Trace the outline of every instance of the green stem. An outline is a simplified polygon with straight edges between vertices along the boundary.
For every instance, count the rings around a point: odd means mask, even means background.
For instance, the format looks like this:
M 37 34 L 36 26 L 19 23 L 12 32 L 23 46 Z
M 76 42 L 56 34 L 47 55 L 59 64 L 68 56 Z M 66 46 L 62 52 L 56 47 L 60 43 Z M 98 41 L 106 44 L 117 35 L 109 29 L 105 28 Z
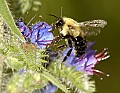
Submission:
M 70 93 L 66 88 L 65 86 L 61 84 L 58 80 L 53 77 L 52 75 L 45 71 L 43 71 L 42 76 L 43 76 L 55 85 L 59 88 L 66 93 Z

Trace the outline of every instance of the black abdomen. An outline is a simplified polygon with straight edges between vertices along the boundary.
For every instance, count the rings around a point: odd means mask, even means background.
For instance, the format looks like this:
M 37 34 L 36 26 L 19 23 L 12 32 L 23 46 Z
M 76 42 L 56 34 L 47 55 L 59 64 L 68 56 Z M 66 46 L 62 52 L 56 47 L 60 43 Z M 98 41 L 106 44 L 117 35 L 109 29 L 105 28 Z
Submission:
M 80 36 L 78 36 L 76 37 L 74 43 L 75 41 L 74 45 L 75 43 L 74 48 L 75 46 L 76 56 L 78 57 L 84 54 L 85 52 L 86 47 L 87 49 L 87 43 L 86 39 Z

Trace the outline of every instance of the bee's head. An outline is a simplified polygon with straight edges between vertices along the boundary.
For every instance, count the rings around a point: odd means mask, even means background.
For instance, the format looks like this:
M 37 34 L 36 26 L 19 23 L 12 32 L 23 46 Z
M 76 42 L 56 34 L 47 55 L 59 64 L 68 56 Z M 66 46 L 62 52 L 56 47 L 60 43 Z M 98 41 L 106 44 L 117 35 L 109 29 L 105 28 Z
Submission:
M 57 28 L 61 28 L 63 26 L 64 22 L 62 18 L 59 18 L 55 24 L 56 29 Z
M 55 24 L 54 25 L 55 28 L 61 28 L 62 27 L 64 23 L 63 19 L 51 14 L 49 14 L 49 15 L 54 17 L 58 19 L 57 20 Z

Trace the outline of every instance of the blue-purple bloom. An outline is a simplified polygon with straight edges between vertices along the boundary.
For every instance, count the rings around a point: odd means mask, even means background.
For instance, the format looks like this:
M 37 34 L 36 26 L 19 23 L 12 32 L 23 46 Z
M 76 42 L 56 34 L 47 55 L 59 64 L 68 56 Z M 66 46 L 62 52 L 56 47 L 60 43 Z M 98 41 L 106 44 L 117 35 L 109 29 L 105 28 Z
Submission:
M 75 67 L 75 70 L 77 70 L 81 72 L 85 72 L 86 74 L 91 75 L 95 74 L 98 75 L 97 73 L 101 73 L 104 74 L 104 73 L 98 70 L 94 69 L 95 65 L 100 61 L 108 58 L 109 57 L 108 52 L 107 53 L 105 48 L 103 51 L 96 55 L 95 52 L 96 54 L 96 50 L 92 50 L 91 47 L 94 43 L 93 42 L 89 42 L 85 52 L 85 54 L 83 54 L 83 55 L 79 57 L 75 57 L 74 51 L 74 47 L 71 54 L 67 59 L 65 62 L 65 65 L 71 67 Z M 69 49 L 68 47 L 62 54 L 63 54 L 63 58 L 64 57 Z
M 52 26 L 49 25 L 45 22 L 38 22 L 32 26 L 30 27 L 26 26 L 23 21 L 18 21 L 20 20 L 16 21 L 16 24 L 20 30 L 24 37 L 26 41 L 26 42 L 30 42 L 37 45 L 39 48 L 43 49 L 44 48 L 51 43 L 54 38 L 53 34 L 50 32 L 52 30 Z
M 29 28 L 28 29 L 28 25 L 27 27 L 24 22 L 22 20 L 21 18 L 21 20 L 17 20 L 16 23 L 17 26 L 23 35 L 26 41 L 28 42 L 28 40 L 31 36 L 31 32 Z
M 52 33 L 48 31 L 51 31 L 52 30 L 52 26 L 51 26 L 44 22 L 39 22 L 37 23 L 32 26 L 31 27 L 32 33 L 30 39 L 32 43 L 36 44 L 42 49 L 46 47 L 46 45 L 51 43 L 54 38 Z

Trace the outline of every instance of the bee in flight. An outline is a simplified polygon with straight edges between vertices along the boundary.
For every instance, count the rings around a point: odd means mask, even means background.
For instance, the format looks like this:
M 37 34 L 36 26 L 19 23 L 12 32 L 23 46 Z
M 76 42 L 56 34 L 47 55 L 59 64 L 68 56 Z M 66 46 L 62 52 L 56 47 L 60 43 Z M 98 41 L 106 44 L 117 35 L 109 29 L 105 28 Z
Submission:
M 56 23 L 54 25 L 55 28 L 59 29 L 59 33 L 60 33 L 58 36 L 58 38 L 62 38 L 67 40 L 68 45 L 70 48 L 70 49 L 64 58 L 63 61 L 64 62 L 71 53 L 74 46 L 74 48 L 76 57 L 82 56 L 85 52 L 86 46 L 87 48 L 87 44 L 86 37 L 89 36 L 96 35 L 100 33 L 100 29 L 105 27 L 106 24 L 107 26 L 107 22 L 104 20 L 99 20 L 101 19 L 88 21 L 81 22 L 79 23 L 71 18 L 63 17 L 59 18 L 54 15 L 50 15 L 56 17 L 57 19 Z

